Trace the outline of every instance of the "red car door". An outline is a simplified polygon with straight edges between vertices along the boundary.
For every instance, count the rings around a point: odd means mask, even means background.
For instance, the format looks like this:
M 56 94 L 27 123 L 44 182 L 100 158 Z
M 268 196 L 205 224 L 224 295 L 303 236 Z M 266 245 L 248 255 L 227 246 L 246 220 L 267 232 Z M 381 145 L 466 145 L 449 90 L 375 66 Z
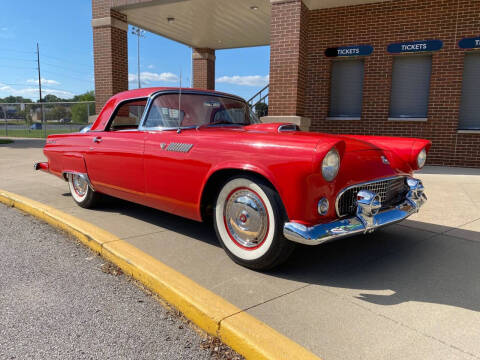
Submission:
M 170 93 L 157 96 L 149 109 L 143 128 L 148 131 L 145 141 L 145 191 L 148 205 L 168 212 L 195 219 L 199 219 L 198 208 L 198 198 L 204 178 L 208 170 L 208 166 L 204 163 L 191 157 L 196 153 L 196 148 L 198 132 L 195 127 L 204 122 L 204 102 L 208 100 L 211 96 L 181 94 L 181 101 L 178 93 Z M 183 129 L 177 131 L 179 127 Z
M 208 165 L 191 158 L 191 154 L 195 149 L 197 132 L 194 128 L 178 133 L 174 130 L 151 131 L 146 135 L 145 146 L 145 190 L 150 206 L 175 214 L 194 219 L 198 218 L 196 205 L 198 200 L 198 196 L 204 177 L 208 170 Z
M 145 106 L 145 100 L 137 101 L 121 104 L 114 114 L 111 124 L 107 125 L 107 131 L 91 132 L 94 136 L 86 154 L 86 162 L 88 174 L 94 188 L 103 193 L 133 201 L 142 202 L 145 191 L 144 160 L 145 132 L 138 129 L 139 122 Z
M 87 167 L 88 173 L 93 186 L 101 192 L 129 200 L 134 200 L 144 194 L 144 163 L 143 158 L 145 133 L 142 131 L 122 131 L 120 132 L 98 132 L 94 138 L 86 157 Z

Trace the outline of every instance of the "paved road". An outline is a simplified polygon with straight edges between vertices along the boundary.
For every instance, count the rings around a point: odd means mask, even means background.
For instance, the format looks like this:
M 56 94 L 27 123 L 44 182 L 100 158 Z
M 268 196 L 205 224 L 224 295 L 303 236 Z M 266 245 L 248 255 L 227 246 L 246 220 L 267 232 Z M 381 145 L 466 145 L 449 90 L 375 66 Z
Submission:
M 210 351 L 201 347 L 203 336 L 171 312 L 167 310 L 124 275 L 113 275 L 102 259 L 91 252 L 74 239 L 29 216 L 0 204 L 0 359 L 199 359 L 210 359 Z
M 107 203 L 95 210 L 85 210 L 75 205 L 69 194 L 67 183 L 48 174 L 32 171 L 33 161 L 45 159 L 41 149 L 45 141 L 33 140 L 17 140 L 14 144 L 0 145 L 0 188 L 29 197 L 99 226 L 182 273 L 327 360 L 340 359 L 436 359 L 480 359 L 480 169 L 456 169 L 428 167 L 418 175 L 424 181 L 429 200 L 420 212 L 406 221 L 366 236 L 359 236 L 315 247 L 298 247 L 286 265 L 267 273 L 250 271 L 233 263 L 219 246 L 214 232 L 210 226 L 187 220 L 145 207 L 122 201 Z

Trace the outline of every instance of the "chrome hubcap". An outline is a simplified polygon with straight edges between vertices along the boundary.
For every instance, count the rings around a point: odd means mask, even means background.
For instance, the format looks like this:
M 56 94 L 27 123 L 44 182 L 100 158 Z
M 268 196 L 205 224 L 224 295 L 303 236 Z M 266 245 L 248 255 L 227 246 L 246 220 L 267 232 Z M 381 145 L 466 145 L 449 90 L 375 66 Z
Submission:
M 232 239 L 237 243 L 246 248 L 252 248 L 256 247 L 263 242 L 267 234 L 269 225 L 268 213 L 262 200 L 256 193 L 244 188 L 236 190 L 230 194 L 225 204 L 224 213 L 225 224 Z
M 88 185 L 84 178 L 81 177 L 77 175 L 71 175 L 72 177 L 72 184 L 75 191 L 80 197 L 82 197 L 86 194 L 88 186 Z

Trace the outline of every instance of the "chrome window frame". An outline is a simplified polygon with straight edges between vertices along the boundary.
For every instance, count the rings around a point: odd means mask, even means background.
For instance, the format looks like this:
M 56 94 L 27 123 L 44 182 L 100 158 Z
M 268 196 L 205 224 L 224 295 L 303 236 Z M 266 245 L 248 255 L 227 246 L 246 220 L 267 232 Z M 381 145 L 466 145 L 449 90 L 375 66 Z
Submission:
M 108 132 L 112 131 L 117 132 L 132 131 L 130 132 L 140 131 L 140 125 L 142 121 L 146 111 L 149 104 L 149 101 L 150 95 L 146 96 L 144 96 L 126 99 L 121 101 L 116 105 L 109 118 L 104 128 L 100 130 L 90 130 L 86 133 L 91 132 Z M 139 100 L 145 100 L 147 101 L 145 107 L 145 109 L 139 121 L 139 125 L 138 125 L 137 129 L 112 130 L 109 130 L 111 123 L 116 115 L 118 108 L 128 102 L 138 101 Z
M 163 127 L 165 126 L 149 127 L 145 127 L 145 123 L 153 103 L 156 98 L 162 95 L 171 94 L 179 94 L 180 90 L 161 90 L 155 92 L 151 94 L 148 98 L 145 110 L 140 121 L 140 124 L 138 128 L 139 131 L 156 131 L 192 129 L 198 126 Z M 218 97 L 230 99 L 242 102 L 248 107 L 248 103 L 243 99 L 234 95 L 226 94 L 215 93 L 211 92 L 194 90 L 181 90 L 181 93 L 184 94 L 202 95 Z M 243 125 L 239 124 L 239 126 L 245 126 Z

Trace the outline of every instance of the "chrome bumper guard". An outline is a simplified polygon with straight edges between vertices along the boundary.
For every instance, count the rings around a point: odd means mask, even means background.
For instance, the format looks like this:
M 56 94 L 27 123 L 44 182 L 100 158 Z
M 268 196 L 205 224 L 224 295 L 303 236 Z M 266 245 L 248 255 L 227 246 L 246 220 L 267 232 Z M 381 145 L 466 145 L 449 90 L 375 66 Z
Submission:
M 285 223 L 284 228 L 284 236 L 289 240 L 300 243 L 310 245 L 317 245 L 332 240 L 359 234 L 364 234 L 372 232 L 377 228 L 402 221 L 411 215 L 419 211 L 420 207 L 426 202 L 427 198 L 424 192 L 424 186 L 420 180 L 412 178 L 407 178 L 407 183 L 409 190 L 402 203 L 390 209 L 380 212 L 381 205 L 380 198 L 377 194 L 367 190 L 362 190 L 357 193 L 357 207 L 356 216 L 310 227 L 294 222 Z

